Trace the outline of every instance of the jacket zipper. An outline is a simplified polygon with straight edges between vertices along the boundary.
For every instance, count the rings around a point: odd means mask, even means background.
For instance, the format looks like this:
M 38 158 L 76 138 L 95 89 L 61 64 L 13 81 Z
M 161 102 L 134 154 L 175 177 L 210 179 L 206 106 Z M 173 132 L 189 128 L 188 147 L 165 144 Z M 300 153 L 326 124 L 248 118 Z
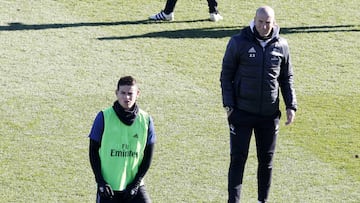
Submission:
M 260 99 L 259 108 L 259 114 L 263 113 L 262 112 L 263 95 L 264 77 L 265 60 L 266 58 L 265 53 L 267 52 L 265 52 L 267 45 L 267 43 L 264 47 L 260 45 L 263 51 L 262 55 L 263 54 L 262 58 L 263 58 L 262 64 L 261 79 Z

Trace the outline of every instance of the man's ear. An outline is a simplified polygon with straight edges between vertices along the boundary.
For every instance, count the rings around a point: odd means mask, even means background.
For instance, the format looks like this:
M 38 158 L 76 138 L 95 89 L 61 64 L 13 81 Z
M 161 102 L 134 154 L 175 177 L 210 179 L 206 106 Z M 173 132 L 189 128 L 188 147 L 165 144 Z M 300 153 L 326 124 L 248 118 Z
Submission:
M 139 97 L 140 93 L 140 89 L 138 89 L 137 92 L 137 97 Z

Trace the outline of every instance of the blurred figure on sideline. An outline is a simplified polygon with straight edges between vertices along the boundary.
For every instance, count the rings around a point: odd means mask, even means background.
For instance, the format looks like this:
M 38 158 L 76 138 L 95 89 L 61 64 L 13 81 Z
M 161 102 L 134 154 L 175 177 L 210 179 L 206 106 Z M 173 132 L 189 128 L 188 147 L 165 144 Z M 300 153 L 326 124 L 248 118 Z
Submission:
M 257 176 L 258 186 L 258 202 L 263 203 L 267 201 L 271 182 L 273 157 L 275 150 L 276 141 L 279 130 L 279 122 L 281 114 L 279 107 L 279 91 L 281 91 L 286 108 L 286 125 L 290 124 L 294 121 L 297 104 L 293 82 L 293 70 L 287 41 L 279 36 L 279 27 L 275 22 L 275 17 L 274 10 L 268 6 L 264 6 L 257 9 L 254 19 L 249 26 L 242 29 L 240 33 L 234 36 L 229 40 L 223 60 L 220 78 L 223 104 L 227 113 L 230 132 L 230 164 L 228 174 L 228 203 L 239 203 L 245 165 L 248 155 L 250 139 L 253 131 L 255 136 L 258 162 Z
M 104 203 L 120 202 L 135 203 L 151 203 L 150 198 L 146 191 L 144 184 L 143 179 L 150 166 L 153 154 L 155 139 L 156 139 L 153 122 L 151 116 L 141 109 L 139 107 L 136 102 L 140 92 L 135 79 L 130 76 L 126 76 L 119 79 L 115 93 L 117 98 L 113 105 L 99 112 L 96 117 L 89 135 L 90 140 L 89 153 L 90 162 L 95 178 L 97 185 L 97 202 Z
M 173 21 L 174 19 L 174 10 L 177 0 L 167 0 L 165 7 L 165 9 L 158 13 L 149 17 L 150 20 L 165 21 Z M 220 15 L 218 10 L 217 7 L 218 4 L 216 0 L 207 0 L 209 9 L 210 16 L 209 19 L 211 21 L 216 22 L 223 19 L 224 18 Z

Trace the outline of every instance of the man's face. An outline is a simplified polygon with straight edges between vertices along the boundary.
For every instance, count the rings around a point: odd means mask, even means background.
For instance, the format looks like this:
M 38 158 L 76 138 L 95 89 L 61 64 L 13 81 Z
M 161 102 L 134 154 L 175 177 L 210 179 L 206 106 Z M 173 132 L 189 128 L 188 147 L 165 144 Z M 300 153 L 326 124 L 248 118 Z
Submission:
M 256 30 L 257 30 L 261 37 L 265 37 L 269 35 L 270 34 L 273 27 L 275 23 L 274 21 L 274 17 L 273 16 L 269 16 L 267 13 L 261 12 L 256 15 L 254 19 L 255 25 Z
M 119 104 L 126 110 L 132 108 L 136 101 L 139 95 L 139 91 L 137 86 L 128 86 L 124 85 L 126 86 L 120 86 L 118 90 L 116 90 L 116 94 Z

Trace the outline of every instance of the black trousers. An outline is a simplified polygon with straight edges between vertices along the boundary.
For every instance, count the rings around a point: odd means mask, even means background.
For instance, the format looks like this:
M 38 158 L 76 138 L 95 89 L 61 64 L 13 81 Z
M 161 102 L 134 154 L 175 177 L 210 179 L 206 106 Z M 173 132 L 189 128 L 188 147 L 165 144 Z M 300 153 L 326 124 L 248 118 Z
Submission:
M 230 128 L 230 163 L 228 175 L 228 203 L 236 203 L 240 202 L 240 197 L 244 171 L 246 161 L 248 156 L 249 146 L 252 134 L 254 132 L 256 143 L 256 147 L 258 163 L 257 175 L 258 191 L 258 200 L 264 202 L 267 200 L 271 183 L 273 157 L 275 150 L 276 140 L 279 130 L 280 111 L 270 116 L 262 116 L 249 113 L 235 108 L 234 110 L 228 119 Z
M 169 14 L 174 11 L 174 10 L 177 0 L 167 0 L 164 11 L 166 13 L 164 14 Z M 219 12 L 218 11 L 217 6 L 218 4 L 216 0 L 207 0 L 209 9 L 209 13 Z
M 96 203 L 151 203 L 151 201 L 149 196 L 146 190 L 145 186 L 140 186 L 137 194 L 134 198 L 128 201 L 124 201 L 124 196 L 123 192 L 114 191 L 115 196 L 111 199 L 107 199 L 101 198 L 99 194 L 97 194 Z

